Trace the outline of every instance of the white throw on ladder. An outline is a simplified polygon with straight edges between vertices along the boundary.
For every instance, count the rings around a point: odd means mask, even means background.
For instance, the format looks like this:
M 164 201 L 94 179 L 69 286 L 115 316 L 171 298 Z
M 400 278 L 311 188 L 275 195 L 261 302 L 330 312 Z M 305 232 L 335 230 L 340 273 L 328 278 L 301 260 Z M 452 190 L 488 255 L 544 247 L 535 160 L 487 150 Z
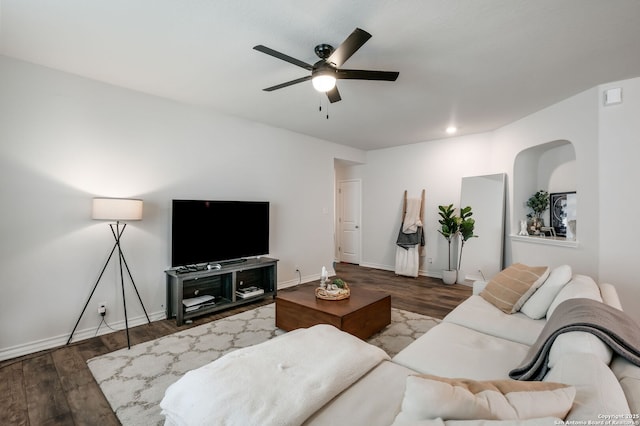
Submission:
M 396 251 L 395 274 L 413 277 L 418 277 L 420 250 L 424 243 L 422 215 L 424 199 L 424 190 L 423 190 L 421 199 L 413 198 L 407 199 L 405 194 L 402 225 L 398 237 Z

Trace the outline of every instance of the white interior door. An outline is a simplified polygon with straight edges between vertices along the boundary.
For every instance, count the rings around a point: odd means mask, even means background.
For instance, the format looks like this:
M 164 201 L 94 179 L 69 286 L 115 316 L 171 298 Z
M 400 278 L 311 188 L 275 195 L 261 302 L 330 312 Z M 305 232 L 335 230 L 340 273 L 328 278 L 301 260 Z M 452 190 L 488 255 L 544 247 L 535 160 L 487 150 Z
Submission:
M 360 246 L 361 198 L 361 180 L 347 180 L 345 181 L 340 181 L 338 187 L 339 212 L 338 219 L 339 229 L 338 236 L 339 234 L 338 248 L 340 261 L 357 264 L 360 263 L 361 250 Z

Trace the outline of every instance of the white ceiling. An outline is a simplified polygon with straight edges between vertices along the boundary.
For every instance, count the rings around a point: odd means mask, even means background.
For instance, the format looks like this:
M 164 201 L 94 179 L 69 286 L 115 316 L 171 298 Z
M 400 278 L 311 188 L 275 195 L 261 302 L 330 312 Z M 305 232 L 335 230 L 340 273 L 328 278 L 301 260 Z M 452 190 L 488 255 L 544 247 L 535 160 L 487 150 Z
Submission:
M 372 149 L 442 138 L 449 123 L 458 125 L 461 135 L 492 130 L 598 84 L 640 76 L 640 0 L 337 0 L 0 0 L 0 50 L 2 54 L 130 89 L 192 104 L 363 149 Z M 397 82 L 338 80 L 342 101 L 330 105 L 328 121 L 325 117 L 327 101 L 307 82 L 268 93 L 261 89 L 303 76 L 308 71 L 251 49 L 259 43 L 306 62 L 315 63 L 314 45 L 325 42 L 337 46 L 358 26 L 374 35 L 343 67 L 401 72 Z M 323 114 L 317 110 L 322 101 Z

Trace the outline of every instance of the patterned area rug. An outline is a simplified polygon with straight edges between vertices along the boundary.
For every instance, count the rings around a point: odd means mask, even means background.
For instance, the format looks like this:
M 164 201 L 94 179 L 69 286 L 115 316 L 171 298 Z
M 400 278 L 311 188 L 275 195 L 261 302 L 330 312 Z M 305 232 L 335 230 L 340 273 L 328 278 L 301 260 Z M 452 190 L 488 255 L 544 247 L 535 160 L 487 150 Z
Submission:
M 87 363 L 96 380 L 123 426 L 144 425 L 162 425 L 165 419 L 160 413 L 159 404 L 168 386 L 177 380 L 188 371 L 202 366 L 233 350 L 263 342 L 285 332 L 275 327 L 275 304 L 270 304 L 213 322 L 198 326 L 147 342 L 91 359 Z M 418 337 L 437 324 L 440 320 L 417 314 L 392 308 L 391 324 L 379 333 L 371 337 L 368 342 L 383 349 L 392 357 Z

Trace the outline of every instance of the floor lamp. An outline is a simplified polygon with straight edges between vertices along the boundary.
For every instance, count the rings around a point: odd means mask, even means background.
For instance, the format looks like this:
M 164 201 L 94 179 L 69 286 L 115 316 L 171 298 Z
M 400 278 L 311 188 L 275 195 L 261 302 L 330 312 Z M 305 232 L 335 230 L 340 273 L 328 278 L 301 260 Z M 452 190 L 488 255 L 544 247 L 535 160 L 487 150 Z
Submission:
M 121 243 L 122 236 L 127 224 L 120 221 L 136 221 L 142 219 L 143 201 L 138 199 L 100 198 L 94 198 L 92 208 L 92 219 L 97 220 L 110 220 L 116 223 L 109 223 L 115 242 L 107 259 L 76 323 L 67 342 L 67 345 L 71 342 L 72 338 L 107 267 L 114 253 L 117 251 L 119 262 L 120 275 L 127 341 L 127 346 L 130 350 L 130 342 L 126 302 L 124 280 L 123 265 L 127 272 L 139 300 L 148 322 L 150 323 L 150 320 L 139 293 L 121 248 Z

